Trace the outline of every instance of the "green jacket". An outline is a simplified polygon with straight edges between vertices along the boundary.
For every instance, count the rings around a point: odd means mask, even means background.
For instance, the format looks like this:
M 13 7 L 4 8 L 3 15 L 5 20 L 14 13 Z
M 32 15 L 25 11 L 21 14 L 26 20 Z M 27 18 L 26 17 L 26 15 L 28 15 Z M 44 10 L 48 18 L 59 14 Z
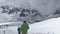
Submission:
M 27 23 L 23 23 L 21 26 L 21 31 L 26 31 L 30 28 L 29 27 Z

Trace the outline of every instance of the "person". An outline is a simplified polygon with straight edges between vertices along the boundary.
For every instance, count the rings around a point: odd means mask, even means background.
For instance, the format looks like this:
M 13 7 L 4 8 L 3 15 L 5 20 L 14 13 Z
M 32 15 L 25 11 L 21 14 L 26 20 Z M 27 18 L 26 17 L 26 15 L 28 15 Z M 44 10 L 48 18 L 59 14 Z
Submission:
M 18 28 L 17 31 L 18 29 L 18 34 L 21 34 L 21 31 L 19 26 Z
M 4 33 L 5 34 L 5 30 L 3 31 Z
M 22 34 L 27 34 L 27 32 L 29 28 L 28 23 L 27 25 L 26 21 L 23 21 L 23 25 L 22 23 L 21 28 Z

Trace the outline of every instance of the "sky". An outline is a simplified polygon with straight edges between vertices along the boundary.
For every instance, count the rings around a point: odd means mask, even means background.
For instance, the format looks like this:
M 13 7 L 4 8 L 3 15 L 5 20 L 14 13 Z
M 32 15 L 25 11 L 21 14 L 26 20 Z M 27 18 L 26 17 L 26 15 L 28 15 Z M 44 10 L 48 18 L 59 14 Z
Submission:
M 41 3 L 45 3 L 45 6 L 47 3 L 45 2 L 49 2 L 50 0 L 0 0 L 0 4 L 4 4 L 7 3 L 5 4 L 15 5 L 19 5 L 24 4 L 24 5 L 28 4 L 29 5 L 30 4 L 30 7 L 32 5 L 36 5 L 39 4 L 39 7 Z M 53 1 L 55 1 L 56 5 L 60 5 L 60 0 L 55 0 Z M 52 2 L 53 0 L 51 0 Z M 33 4 L 31 4 L 31 3 L 32 3 Z M 29 2 L 29 3 L 28 3 L 28 2 Z
M 42 2 L 44 5 L 44 6 L 51 0 L 0 0 L 0 4 L 2 4 L 7 5 L 7 4 L 15 6 L 21 5 L 19 6 L 23 7 L 23 4 L 26 8 L 28 4 L 29 8 L 30 7 L 35 8 L 33 7 L 39 8 L 41 5 Z M 52 0 L 50 1 L 55 1 L 56 5 L 56 6 L 60 6 L 60 0 Z M 28 3 L 28 2 L 29 2 L 30 3 Z M 35 5 L 35 6 L 34 7 L 34 5 Z M 39 7 L 36 7 L 37 6 Z

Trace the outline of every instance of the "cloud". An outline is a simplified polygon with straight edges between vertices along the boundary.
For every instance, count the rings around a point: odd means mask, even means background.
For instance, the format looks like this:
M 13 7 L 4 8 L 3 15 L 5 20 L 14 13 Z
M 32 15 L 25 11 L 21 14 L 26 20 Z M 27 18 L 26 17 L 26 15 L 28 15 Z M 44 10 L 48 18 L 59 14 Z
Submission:
M 0 2 L 6 1 L 4 0 L 0 0 Z

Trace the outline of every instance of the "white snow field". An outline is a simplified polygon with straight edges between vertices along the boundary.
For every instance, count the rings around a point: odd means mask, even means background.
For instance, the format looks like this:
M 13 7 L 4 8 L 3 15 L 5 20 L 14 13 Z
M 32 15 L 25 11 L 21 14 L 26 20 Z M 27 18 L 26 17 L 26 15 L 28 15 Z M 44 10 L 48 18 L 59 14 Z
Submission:
M 60 34 L 60 17 L 58 18 L 54 18 L 46 20 L 45 21 L 33 24 L 30 25 L 30 29 L 28 30 L 28 34 L 30 33 L 33 34 Z
M 4 30 L 5 32 L 5 34 L 18 34 L 17 30 L 17 26 L 11 26 L 13 27 L 9 27 L 0 29 L 0 34 L 4 34 Z
M 60 34 L 60 17 L 58 18 L 54 18 L 50 19 L 40 22 L 33 24 L 31 24 L 29 25 L 30 29 L 28 30 L 28 34 Z M 18 34 L 17 30 L 17 26 L 9 26 L 11 27 L 1 28 L 0 29 L 0 34 L 4 34 L 3 31 L 5 30 L 6 31 L 5 34 Z

